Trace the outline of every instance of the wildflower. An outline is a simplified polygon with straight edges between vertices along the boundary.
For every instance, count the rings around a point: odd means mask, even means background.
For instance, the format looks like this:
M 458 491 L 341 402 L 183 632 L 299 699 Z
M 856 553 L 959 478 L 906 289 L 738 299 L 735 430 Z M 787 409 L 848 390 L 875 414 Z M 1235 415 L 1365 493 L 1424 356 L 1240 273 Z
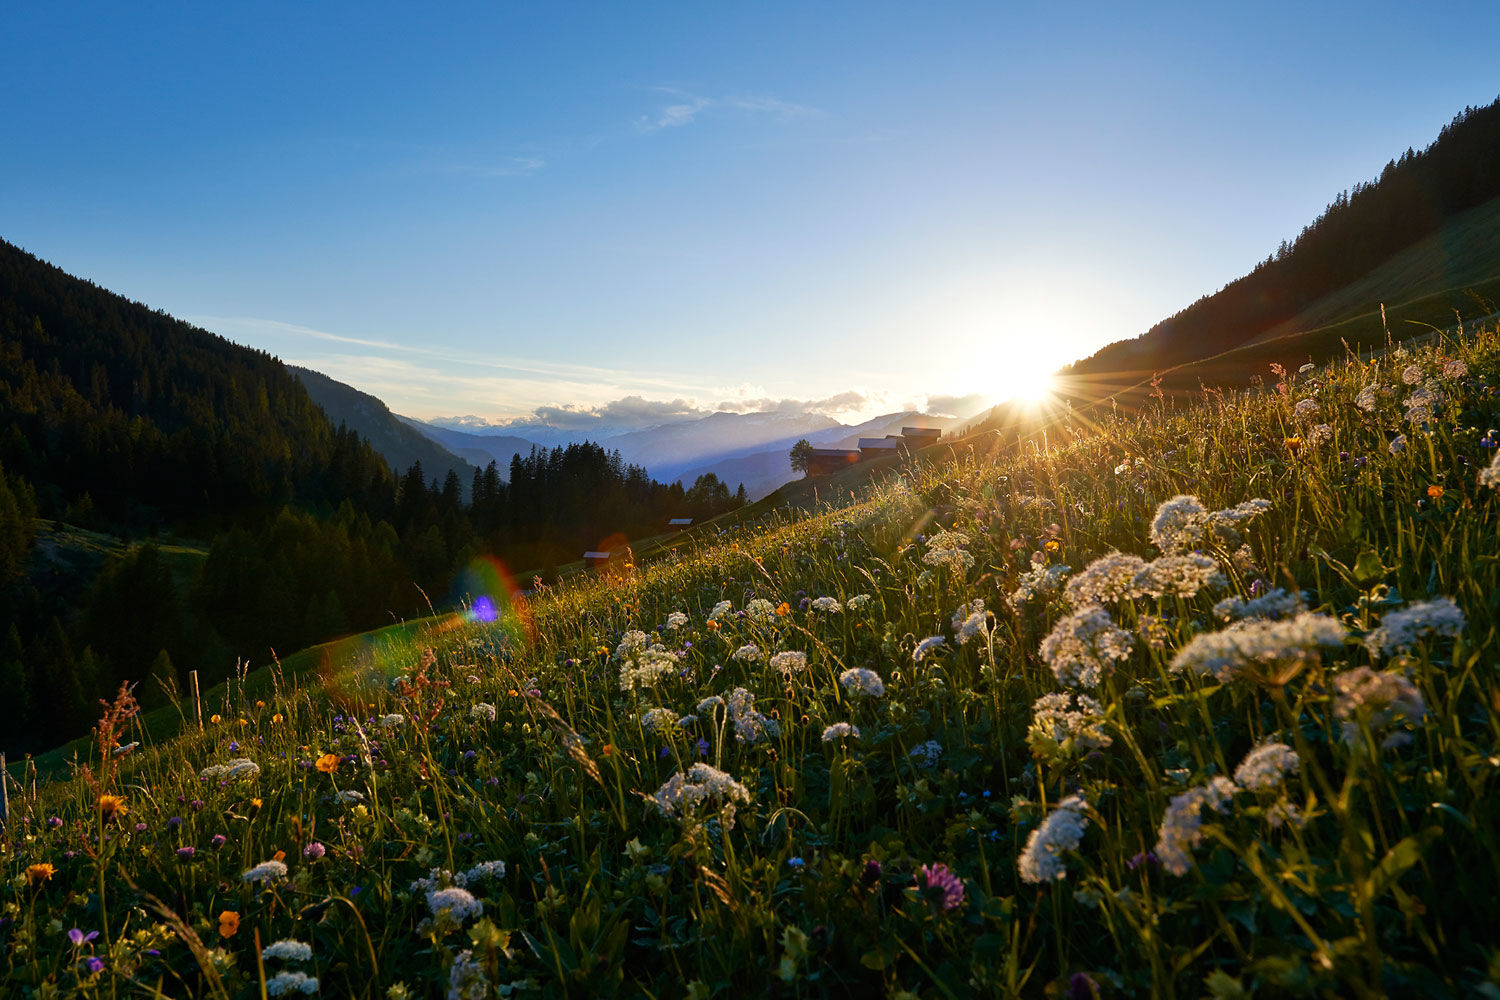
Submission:
M 26 877 L 30 888 L 34 890 L 39 888 L 56 873 L 56 869 L 49 863 L 36 863 L 28 866 L 25 871 Z
M 1300 759 L 1295 751 L 1284 743 L 1272 741 L 1261 744 L 1250 751 L 1235 770 L 1234 779 L 1236 783 L 1247 790 L 1259 792 L 1270 792 L 1279 787 L 1286 775 L 1299 769 Z
M 768 600 L 757 598 L 748 602 L 745 608 L 745 616 L 755 622 L 763 624 L 771 621 L 775 613 L 775 606 Z
M 649 799 L 664 817 L 685 822 L 694 814 L 699 806 L 711 800 L 719 802 L 726 827 L 732 826 L 736 803 L 751 804 L 752 798 L 747 788 L 723 772 L 703 763 L 696 763 L 684 775 L 681 771 L 674 775 Z
M 283 971 L 266 981 L 266 991 L 269 996 L 281 996 L 299 992 L 309 995 L 319 991 L 319 982 L 317 978 L 309 976 L 301 972 L 291 972 Z
M 680 611 L 674 611 L 669 614 L 665 623 L 665 628 L 672 630 L 676 630 L 687 624 L 689 620 L 687 615 Z
M 1355 398 L 1355 405 L 1364 412 L 1372 412 L 1378 407 L 1380 388 L 1377 384 L 1369 384 L 1362 388 Z
M 275 959 L 290 962 L 306 962 L 312 958 L 312 950 L 310 946 L 294 939 L 283 939 L 266 946 L 262 951 L 262 958 L 266 960 Z
M 504 877 L 507 869 L 505 863 L 498 859 L 480 863 L 455 877 L 456 882 L 461 885 L 470 885 L 486 879 L 500 879 Z
M 877 673 L 866 668 L 855 667 L 847 669 L 841 673 L 838 679 L 841 686 L 847 694 L 853 695 L 857 693 L 871 697 L 882 697 L 885 692 L 884 683 Z
M 1300 422 L 1309 422 L 1319 414 L 1319 405 L 1316 399 L 1306 398 L 1299 401 L 1294 408 L 1293 417 Z
M 1051 882 L 1065 878 L 1066 870 L 1061 857 L 1063 852 L 1077 850 L 1088 822 L 1086 815 L 1087 802 L 1083 794 L 1074 794 L 1063 799 L 1036 830 L 1032 832 L 1018 861 L 1019 874 L 1023 881 L 1033 883 Z
M 1420 384 L 1423 378 L 1423 374 L 1421 369 L 1417 364 L 1412 364 L 1405 368 L 1401 374 L 1401 379 L 1403 383 L 1414 386 Z
M 191 845 L 176 848 L 175 854 L 180 861 L 190 861 L 194 859 L 196 852 L 196 848 Z
M 757 662 L 764 659 L 764 655 L 760 647 L 752 643 L 748 643 L 738 648 L 731 656 L 732 659 L 744 662 Z
M 313 841 L 304 846 L 302 853 L 304 857 L 313 860 L 321 859 L 326 855 L 326 846 L 319 842 Z
M 1095 687 L 1112 672 L 1115 663 L 1129 656 L 1133 644 L 1130 633 L 1118 628 L 1103 608 L 1097 605 L 1089 605 L 1060 620 L 1041 644 L 1039 653 L 1052 670 L 1059 683 L 1069 686 Z
M 404 726 L 406 722 L 405 716 L 398 713 L 393 713 L 382 716 L 378 723 L 387 730 L 393 730 Z
M 1365 665 L 1338 675 L 1334 678 L 1335 700 L 1335 716 L 1342 721 L 1342 736 L 1345 742 L 1354 742 L 1361 722 L 1373 731 L 1384 729 L 1399 720 L 1408 723 L 1420 723 L 1425 716 L 1425 701 L 1416 686 L 1403 674 L 1392 672 L 1377 672 Z M 1406 742 L 1409 738 L 1402 734 L 1392 734 L 1381 744 L 1387 748 Z
M 483 916 L 483 904 L 464 888 L 454 886 L 427 892 L 427 902 L 432 915 L 436 917 L 446 914 L 460 923 L 471 917 Z
M 97 974 L 103 971 L 105 965 L 102 959 L 97 956 L 90 956 L 85 959 L 85 964 L 91 974 Z
M 663 731 L 674 728 L 678 725 L 679 719 L 675 712 L 669 709 L 657 707 L 649 710 L 641 715 L 641 724 L 644 729 L 654 732 Z
M 914 747 L 908 754 L 919 766 L 930 768 L 935 767 L 940 760 L 944 749 L 937 740 L 929 740 Z
M 1062 589 L 1064 580 L 1071 570 L 1070 566 L 1040 564 L 1021 576 L 1018 587 L 1009 595 L 1008 601 L 1012 607 L 1018 610 L 1026 603 L 1039 597 L 1057 593 Z
M 1393 455 L 1400 454 L 1405 448 L 1407 444 L 1407 439 L 1405 434 L 1399 434 L 1389 442 L 1388 449 L 1389 453 Z
M 913 655 L 914 662 L 920 662 L 932 651 L 946 644 L 946 637 L 938 635 L 925 638 L 916 644 Z
M 235 934 L 239 927 L 240 919 L 237 912 L 225 910 L 220 913 L 218 919 L 220 936 L 227 939 Z
M 276 860 L 271 860 L 262 863 L 244 872 L 242 878 L 245 883 L 269 882 L 286 877 L 288 871 L 287 867 L 283 862 Z
M 1299 375 L 1313 371 L 1316 367 L 1316 363 L 1309 362 L 1299 367 L 1298 372 Z
M 1294 454 L 1300 450 L 1303 443 L 1301 437 L 1288 437 L 1284 439 L 1283 444 L 1286 449 Z
M 126 755 L 130 753 L 140 745 L 138 741 L 134 741 L 128 744 L 118 745 L 111 750 L 111 757 L 118 757 Z
M 1173 596 L 1194 597 L 1201 589 L 1222 587 L 1226 582 L 1215 561 L 1209 557 L 1196 552 L 1182 555 L 1165 555 L 1141 567 L 1132 584 L 1137 592 L 1156 597 Z
M 1305 443 L 1309 449 L 1317 448 L 1332 441 L 1334 435 L 1330 424 L 1319 424 L 1310 428 L 1306 433 Z
M 1159 840 L 1153 851 L 1167 872 L 1179 876 L 1186 874 L 1191 864 L 1190 851 L 1203 841 L 1201 810 L 1206 806 L 1223 813 L 1235 792 L 1234 783 L 1221 776 L 1216 776 L 1206 785 L 1195 787 L 1171 799 L 1159 830 Z
M 984 600 L 977 598 L 967 604 L 960 605 L 951 618 L 951 624 L 960 645 L 966 644 L 976 636 L 989 636 L 991 617 L 985 607 Z
M 1468 372 L 1468 367 L 1464 361 L 1460 359 L 1452 359 L 1446 363 L 1443 369 L 1443 377 L 1450 379 L 1456 379 L 1464 377 Z
M 1445 488 L 1440 485 L 1433 484 L 1428 487 L 1426 492 L 1428 497 L 1434 500 L 1441 499 L 1445 492 Z
M 220 714 L 213 714 L 210 718 L 210 723 L 215 725 L 219 724 L 222 720 Z
M 878 860 L 872 859 L 866 861 L 860 876 L 860 882 L 863 887 L 868 889 L 879 883 L 882 877 L 883 872 L 881 864 Z
M 354 790 L 342 790 L 337 793 L 337 801 L 341 804 L 346 804 L 357 803 L 363 801 L 365 797 L 361 792 Z
M 851 737 L 857 740 L 861 737 L 858 728 L 847 722 L 837 722 L 826 727 L 822 734 L 822 742 L 829 743 L 847 737 Z
M 858 610 L 866 606 L 872 598 L 871 595 L 862 593 L 850 597 L 846 603 L 846 607 L 850 610 Z
M 1111 745 L 1113 739 L 1104 732 L 1106 712 L 1099 702 L 1084 694 L 1053 693 L 1039 697 L 1033 706 L 1033 718 L 1026 737 L 1034 756 L 1044 759 L 1071 755 L 1080 750 L 1100 749 Z
M 470 719 L 483 722 L 494 722 L 497 717 L 497 708 L 492 704 L 480 702 L 475 704 L 470 708 L 469 715 Z
M 466 949 L 457 954 L 450 969 L 447 1000 L 486 1000 L 491 994 L 491 985 L 485 973 L 483 963 L 474 960 L 472 951 Z
M 271 720 L 273 724 L 279 724 L 283 721 L 283 717 L 281 713 L 274 713 Z
M 1305 610 L 1302 592 L 1288 592 L 1281 588 L 1276 588 L 1258 597 L 1248 598 L 1233 595 L 1214 604 L 1213 613 L 1222 620 L 1227 621 L 1238 619 L 1278 619 L 1300 614 Z
M 716 621 L 728 613 L 732 610 L 732 601 L 724 600 L 715 604 L 708 616 L 708 621 Z
M 1337 620 L 1325 615 L 1305 613 L 1280 621 L 1248 620 L 1236 622 L 1224 630 L 1195 636 L 1174 658 L 1170 666 L 1173 672 L 1189 671 L 1200 674 L 1209 674 L 1225 682 L 1244 674 L 1260 675 L 1273 682 L 1284 682 L 1317 656 L 1320 647 L 1335 647 L 1343 644 L 1345 629 Z
M 1407 650 L 1421 638 L 1441 636 L 1458 637 L 1466 624 L 1464 615 L 1451 598 L 1444 597 L 1432 601 L 1415 603 L 1399 611 L 1392 612 L 1384 616 L 1379 627 L 1370 633 L 1364 642 L 1373 655 Z
M 745 743 L 754 743 L 767 736 L 775 737 L 780 735 L 779 724 L 773 719 L 767 717 L 754 708 L 754 695 L 743 687 L 733 689 L 727 700 L 727 708 L 730 720 L 734 725 L 737 741 Z
M 638 687 L 648 687 L 677 673 L 679 659 L 676 653 L 657 648 L 653 648 L 639 652 L 623 663 L 620 670 L 620 685 L 623 690 L 632 690 Z
M 129 812 L 125 797 L 111 794 L 101 794 L 98 799 L 98 810 L 105 822 L 110 822 Z
M 775 612 L 777 616 L 785 616 L 791 613 L 791 608 L 788 602 L 783 602 L 779 605 L 778 605 Z
M 318 771 L 327 774 L 332 774 L 336 772 L 341 759 L 335 753 L 327 753 L 318 758 L 315 762 L 315 766 Z
M 932 548 L 923 555 L 922 561 L 926 566 L 941 567 L 945 566 L 951 569 L 957 574 L 962 575 L 975 564 L 974 556 L 965 549 L 953 547 Z
M 812 610 L 828 614 L 842 613 L 843 609 L 838 600 L 830 596 L 821 596 L 812 600 L 810 606 Z
M 1164 553 L 1174 553 L 1191 550 L 1200 540 L 1208 512 L 1199 499 L 1189 495 L 1179 495 L 1159 505 L 1150 530 L 1150 541 Z
M 227 836 L 220 834 L 216 834 L 211 838 L 210 845 L 216 850 L 221 849 L 227 842 Z
M 68 930 L 68 936 L 72 944 L 76 947 L 80 947 L 91 942 L 99 936 L 98 930 L 91 931 L 86 934 L 76 927 Z
M 935 911 L 939 908 L 945 912 L 955 909 L 962 905 L 964 900 L 964 887 L 962 881 L 945 865 L 939 863 L 928 866 L 922 866 L 917 872 L 917 884 L 922 894 L 932 905 Z
M 1478 485 L 1482 487 L 1489 487 L 1500 491 L 1500 451 L 1497 451 L 1488 467 L 1479 471 L 1478 476 Z
M 260 774 L 261 768 L 257 763 L 247 758 L 234 758 L 222 764 L 212 765 L 203 769 L 199 774 L 200 780 L 216 780 L 231 781 L 240 778 L 255 778 Z
M 770 665 L 789 678 L 794 674 L 805 671 L 807 667 L 807 657 L 805 652 L 797 651 L 785 651 L 775 654 L 770 661 Z

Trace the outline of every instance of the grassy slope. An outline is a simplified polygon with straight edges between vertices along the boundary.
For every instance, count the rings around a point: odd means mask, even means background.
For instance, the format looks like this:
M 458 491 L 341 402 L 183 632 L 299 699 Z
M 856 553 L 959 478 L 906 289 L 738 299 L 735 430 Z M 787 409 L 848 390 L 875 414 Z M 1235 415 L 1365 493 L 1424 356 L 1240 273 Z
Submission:
M 1487 927 L 1500 872 L 1499 678 L 1500 564 L 1494 529 L 1500 496 L 1475 481 L 1500 418 L 1500 337 L 1300 377 L 1281 395 L 1212 399 L 1190 411 L 1056 426 L 1048 449 L 988 450 L 977 436 L 955 460 L 890 468 L 879 482 L 796 485 L 802 505 L 750 511 L 721 534 L 643 554 L 624 580 L 581 576 L 536 596 L 525 640 L 452 616 L 387 635 L 307 653 L 278 688 L 229 685 L 205 707 L 224 718 L 169 742 L 150 739 L 107 780 L 133 811 L 105 842 L 88 787 L 56 782 L 17 806 L 37 831 L 55 813 L 62 828 L 16 844 L 0 862 L 0 977 L 19 992 L 34 984 L 199 996 L 221 975 L 228 995 L 259 995 L 251 934 L 309 940 L 325 996 L 443 995 L 468 966 L 516 996 L 762 992 L 815 995 L 1038 995 L 1086 975 L 1108 995 L 1280 993 L 1471 995 L 1497 966 Z M 1320 654 L 1273 658 L 1223 682 L 1168 668 L 1195 635 L 1222 627 L 1210 610 L 1222 593 L 1111 602 L 1110 617 L 1133 634 L 1133 648 L 1062 730 L 1038 726 L 1033 703 L 1064 690 L 1041 641 L 1074 610 L 1060 593 L 1010 602 L 1033 553 L 1077 571 L 1113 548 L 1151 558 L 1150 525 L 1159 503 L 1187 491 L 1217 508 L 1264 496 L 1270 512 L 1240 525 L 1247 549 L 1209 547 L 1234 594 L 1258 580 L 1299 590 L 1348 637 Z M 1203 810 L 1200 842 L 1159 840 L 1174 809 L 1182 838 L 1194 831 L 1182 802 L 1271 740 L 1296 753 L 1299 768 L 1258 792 L 1245 777 L 1226 811 Z M 1369 651 L 1358 639 L 1409 602 L 1451 596 L 1467 617 L 1461 638 L 1424 638 L 1402 654 Z M 711 796 L 703 810 L 667 817 L 644 801 L 702 754 L 744 787 L 732 827 Z M 1393 385 L 1412 361 L 1448 398 L 1430 435 L 1403 423 L 1397 393 L 1367 414 L 1352 403 L 1365 383 Z M 471 883 L 485 915 L 432 920 L 415 878 L 501 859 L 508 873 Z M 651 684 L 624 691 L 615 647 L 633 627 L 668 645 L 681 660 Z M 1046 821 L 1067 879 L 1027 882 L 1016 863 Z M 52 921 L 101 933 L 105 970 L 93 979 Z M 710 700 L 740 687 L 780 726 L 774 736 L 748 711 L 736 726 Z M 1337 692 L 1369 666 L 1368 681 L 1421 696 L 1392 708 L 1371 688 L 1361 710 Z M 791 674 L 731 655 L 744 644 L 806 654 L 807 668 Z M 203 766 L 249 754 L 262 771 L 244 784 L 198 781 Z M 269 892 L 245 884 L 239 874 L 282 849 L 291 871 Z M 438 654 L 425 677 L 447 685 L 393 694 L 391 676 L 412 675 L 425 644 Z M 652 705 L 700 717 L 687 729 L 653 734 L 641 722 Z M 1333 439 L 1316 447 L 1292 404 L 1313 397 Z M 784 615 L 707 617 L 720 599 L 743 611 L 753 597 L 787 605 Z M 951 617 L 978 600 L 995 616 L 964 644 Z M 883 696 L 859 696 L 836 679 L 856 666 L 883 678 Z M 175 932 L 120 877 L 124 874 L 182 918 Z M 1059 825 L 1059 801 L 1082 794 L 1084 827 Z M 59 871 L 36 891 L 26 888 L 25 865 L 45 861 Z M 952 867 L 959 884 L 929 889 L 933 863 Z M 822 615 L 799 602 L 826 594 L 847 607 Z M 824 726 L 852 722 L 861 735 L 823 741 Z M 915 663 L 916 641 L 937 634 L 947 642 Z M 1165 870 L 1173 842 L 1187 851 L 1183 875 Z M 340 761 L 329 775 L 303 764 L 328 751 Z M 238 913 L 239 930 L 221 938 L 218 914 Z M 1438 375 L 1457 353 L 1473 374 Z M 972 556 L 945 568 L 945 541 Z M 180 941 L 194 932 L 215 950 L 195 953 Z M 324 858 L 303 857 L 307 841 L 327 845 Z M 355 724 L 394 711 L 404 722 Z M 1271 823 L 1288 806 L 1301 821 Z

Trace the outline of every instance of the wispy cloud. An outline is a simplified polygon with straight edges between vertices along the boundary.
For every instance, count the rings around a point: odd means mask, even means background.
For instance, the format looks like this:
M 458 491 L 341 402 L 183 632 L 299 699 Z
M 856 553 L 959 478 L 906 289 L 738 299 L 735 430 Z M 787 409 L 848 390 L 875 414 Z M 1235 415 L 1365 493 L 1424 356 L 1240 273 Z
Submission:
M 767 114 L 779 122 L 820 114 L 817 109 L 766 96 L 736 96 L 714 97 L 693 94 L 672 88 L 651 88 L 656 92 L 673 99 L 672 103 L 663 106 L 653 113 L 641 115 L 635 123 L 638 130 L 648 133 L 691 124 L 704 112 L 727 110 Z

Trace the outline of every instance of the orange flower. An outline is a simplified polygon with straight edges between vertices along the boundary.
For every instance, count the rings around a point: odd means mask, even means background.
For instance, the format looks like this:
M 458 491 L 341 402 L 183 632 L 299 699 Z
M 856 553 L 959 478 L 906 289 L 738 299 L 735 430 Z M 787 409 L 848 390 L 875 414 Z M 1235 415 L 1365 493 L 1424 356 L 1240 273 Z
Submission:
M 705 624 L 710 631 L 719 631 L 721 626 L 717 620 L 710 620 Z
M 218 724 L 222 721 L 221 716 L 217 714 L 213 714 L 210 718 L 210 724 Z
M 240 919 L 238 913 L 226 910 L 221 912 L 219 916 L 219 935 L 226 939 L 233 936 L 238 931 Z
M 1445 491 L 1444 487 L 1435 484 L 1429 486 L 1427 490 L 1428 497 L 1435 500 L 1440 498 L 1444 495 Z
M 328 753 L 318 758 L 315 763 L 316 769 L 323 773 L 332 774 L 336 772 L 339 762 L 339 758 L 336 754 Z
M 105 821 L 110 821 L 129 812 L 124 797 L 111 794 L 104 794 L 99 797 L 98 808 Z
M 273 724 L 278 724 L 283 721 L 283 717 L 281 713 L 277 713 L 273 715 L 271 720 Z
M 1054 552 L 1059 550 L 1060 544 L 1055 538 L 1046 542 L 1044 548 L 1049 552 Z
M 40 863 L 27 866 L 26 875 L 31 888 L 37 889 L 55 874 L 55 868 L 49 863 Z
M 602 755 L 608 757 L 614 755 L 614 749 L 612 744 L 605 743 L 602 748 Z
M 783 601 L 776 609 L 776 614 L 779 616 L 784 616 L 791 613 L 791 609 L 789 603 Z
M 1301 437 L 1289 437 L 1284 439 L 1284 445 L 1288 451 L 1295 453 L 1300 449 L 1302 442 Z
M 286 855 L 284 851 L 278 850 L 273 854 L 272 859 L 279 862 L 284 862 Z
M 250 805 L 253 810 L 260 810 L 263 805 L 263 800 L 260 798 L 252 798 L 250 801 Z
M 248 720 L 242 717 L 238 721 L 239 725 L 243 727 L 248 725 Z
M 266 703 L 262 700 L 257 700 L 256 705 L 257 709 L 263 709 Z

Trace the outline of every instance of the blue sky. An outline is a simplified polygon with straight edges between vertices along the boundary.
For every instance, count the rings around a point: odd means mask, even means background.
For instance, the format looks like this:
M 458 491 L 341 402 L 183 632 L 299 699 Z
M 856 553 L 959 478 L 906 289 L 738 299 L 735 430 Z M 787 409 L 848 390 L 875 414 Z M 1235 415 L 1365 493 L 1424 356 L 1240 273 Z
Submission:
M 719 5 L 45 4 L 11 5 L 0 41 L 0 236 L 103 286 L 375 393 L 411 416 L 518 417 L 543 406 L 631 414 L 814 404 L 846 418 L 968 395 L 1005 396 L 1047 369 L 1144 329 L 1243 273 L 1315 217 L 1339 190 L 1375 176 L 1390 157 L 1426 145 L 1459 110 L 1500 96 L 1500 73 L 1466 41 L 1496 35 L 1500 5 L 1224 4 L 801 4 Z

